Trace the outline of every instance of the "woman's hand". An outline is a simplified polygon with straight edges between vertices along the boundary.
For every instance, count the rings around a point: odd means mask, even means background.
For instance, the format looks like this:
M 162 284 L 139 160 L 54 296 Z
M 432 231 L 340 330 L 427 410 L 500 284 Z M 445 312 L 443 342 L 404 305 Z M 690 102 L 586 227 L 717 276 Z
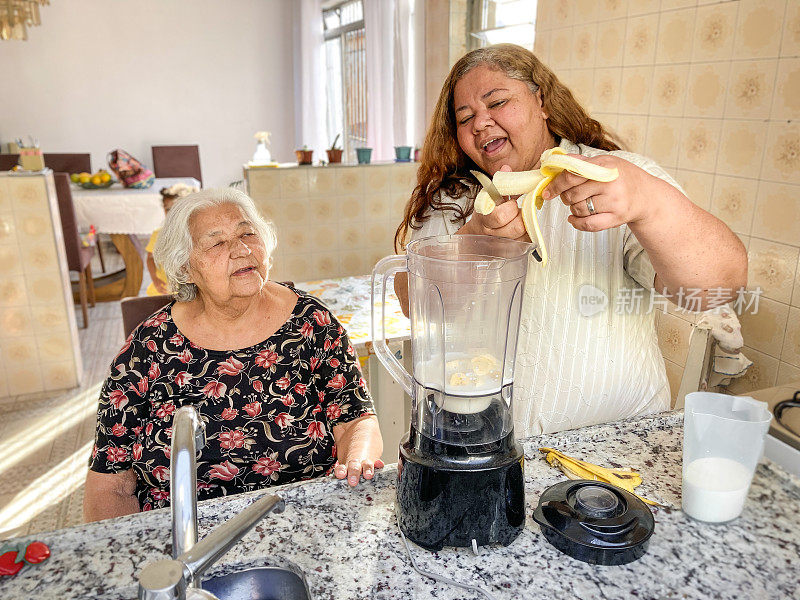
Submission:
M 651 219 L 660 206 L 658 199 L 671 193 L 674 189 L 670 184 L 650 174 L 628 161 L 616 156 L 606 155 L 587 158 L 576 155 L 571 155 L 595 164 L 618 169 L 620 175 L 616 180 L 606 183 L 589 180 L 581 176 L 564 171 L 557 176 L 544 191 L 542 197 L 547 200 L 560 196 L 562 202 L 569 207 L 572 214 L 568 219 L 569 223 L 578 230 L 592 232 L 618 227 L 627 223 L 636 223 Z M 589 199 L 595 213 L 590 211 Z
M 334 469 L 334 475 L 338 480 L 347 477 L 349 486 L 353 487 L 358 484 L 361 476 L 368 480 L 373 478 L 375 468 L 380 469 L 385 465 L 380 459 L 383 449 L 383 443 L 376 415 L 365 415 L 350 422 L 334 426 L 332 431 L 337 447 L 337 462 Z
M 517 196 L 504 197 L 506 201 L 496 205 L 495 209 L 488 215 L 483 215 L 474 211 L 469 221 L 455 233 L 459 234 L 488 235 L 508 238 L 525 242 L 531 242 L 524 225 L 521 211 L 516 202 Z M 506 171 L 511 171 L 511 166 L 505 165 L 499 170 Z

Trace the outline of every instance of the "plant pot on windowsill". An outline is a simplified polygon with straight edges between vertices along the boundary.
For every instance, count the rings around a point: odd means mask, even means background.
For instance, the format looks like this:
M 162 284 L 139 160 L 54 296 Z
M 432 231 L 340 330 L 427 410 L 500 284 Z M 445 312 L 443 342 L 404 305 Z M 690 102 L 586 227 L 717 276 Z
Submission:
M 298 165 L 312 165 L 312 160 L 313 150 L 308 150 L 304 149 L 302 150 L 296 150 L 295 152 L 297 159 Z
M 343 150 L 334 148 L 332 149 L 327 149 L 326 151 L 329 163 L 333 164 L 334 163 L 342 163 L 342 158 Z

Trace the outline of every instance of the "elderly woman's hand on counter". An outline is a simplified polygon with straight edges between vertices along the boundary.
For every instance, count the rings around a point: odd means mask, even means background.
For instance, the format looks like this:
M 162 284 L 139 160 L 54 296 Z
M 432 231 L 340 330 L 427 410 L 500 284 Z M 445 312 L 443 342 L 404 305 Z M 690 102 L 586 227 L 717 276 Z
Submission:
M 319 300 L 292 287 L 270 281 L 268 274 L 276 239 L 272 226 L 259 215 L 251 199 L 238 190 L 208 190 L 180 199 L 168 214 L 153 252 L 155 261 L 162 266 L 175 301 L 146 319 L 128 338 L 113 363 L 100 397 L 95 443 L 86 484 L 84 510 L 87 521 L 168 506 L 172 416 L 181 405 L 194 405 L 204 425 L 206 442 L 197 462 L 198 498 L 202 500 L 322 476 L 332 472 L 338 460 L 343 461 L 349 484 L 356 485 L 360 476 L 370 479 L 381 463 L 382 441 L 372 402 L 354 350 L 342 325 Z

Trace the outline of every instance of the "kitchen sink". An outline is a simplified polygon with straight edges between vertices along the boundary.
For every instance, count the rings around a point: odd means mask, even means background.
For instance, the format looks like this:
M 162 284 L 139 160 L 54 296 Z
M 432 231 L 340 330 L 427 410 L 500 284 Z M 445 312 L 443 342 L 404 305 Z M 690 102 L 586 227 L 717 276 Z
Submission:
M 276 567 L 260 567 L 247 569 L 237 572 L 205 580 L 202 584 L 203 589 L 210 592 L 222 600 L 312 600 L 304 577 L 288 569 Z

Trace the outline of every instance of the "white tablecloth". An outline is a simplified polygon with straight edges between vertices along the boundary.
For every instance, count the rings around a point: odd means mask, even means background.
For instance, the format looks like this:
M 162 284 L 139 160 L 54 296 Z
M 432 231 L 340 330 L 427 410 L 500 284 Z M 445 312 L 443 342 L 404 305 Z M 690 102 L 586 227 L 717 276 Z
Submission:
M 90 225 L 94 225 L 97 233 L 149 235 L 163 223 L 164 215 L 160 192 L 162 188 L 181 182 L 200 188 L 199 182 L 193 178 L 156 178 L 153 185 L 146 189 L 135 189 L 125 188 L 117 183 L 106 189 L 90 190 L 73 185 L 72 194 L 79 228 L 87 231 Z

